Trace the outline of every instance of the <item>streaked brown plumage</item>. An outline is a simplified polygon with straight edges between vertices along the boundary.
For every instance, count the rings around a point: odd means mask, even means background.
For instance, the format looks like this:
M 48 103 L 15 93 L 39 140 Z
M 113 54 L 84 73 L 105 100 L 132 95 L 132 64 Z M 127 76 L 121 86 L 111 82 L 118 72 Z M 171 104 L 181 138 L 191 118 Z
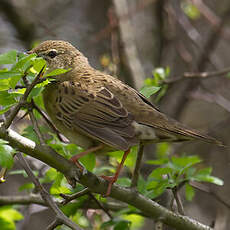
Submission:
M 44 58 L 50 71 L 57 68 L 72 69 L 64 74 L 56 76 L 56 81 L 47 85 L 43 93 L 45 107 L 49 116 L 60 132 L 64 134 L 70 141 L 79 145 L 86 149 L 96 146 L 102 143 L 107 147 L 114 149 L 127 150 L 132 146 L 142 141 L 154 142 L 169 141 L 180 141 L 197 139 L 216 144 L 221 144 L 216 139 L 192 129 L 186 127 L 180 123 L 168 117 L 159 111 L 156 107 L 137 91 L 116 78 L 96 70 L 90 66 L 86 57 L 68 42 L 62 41 L 45 41 L 31 51 Z

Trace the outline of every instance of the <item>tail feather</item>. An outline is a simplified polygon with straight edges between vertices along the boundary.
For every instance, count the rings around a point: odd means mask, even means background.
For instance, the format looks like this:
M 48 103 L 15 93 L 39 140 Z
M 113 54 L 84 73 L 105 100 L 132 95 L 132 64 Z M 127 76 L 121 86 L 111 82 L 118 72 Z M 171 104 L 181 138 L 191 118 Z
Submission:
M 189 128 L 190 129 L 183 127 L 185 128 L 175 127 L 175 130 L 172 132 L 176 132 L 176 133 L 192 139 L 198 139 L 202 141 L 224 147 L 225 145 L 220 141 L 215 138 L 197 131 Z
M 223 143 L 215 138 L 208 135 L 202 133 L 194 129 L 186 127 L 186 126 L 175 120 L 171 118 L 166 117 L 165 115 L 161 113 L 161 117 L 160 122 L 157 123 L 153 121 L 151 122 L 151 126 L 162 131 L 166 133 L 170 133 L 178 137 L 178 141 L 181 141 L 197 139 L 208 143 L 214 144 L 219 146 L 226 147 Z M 174 140 L 177 141 L 177 139 Z

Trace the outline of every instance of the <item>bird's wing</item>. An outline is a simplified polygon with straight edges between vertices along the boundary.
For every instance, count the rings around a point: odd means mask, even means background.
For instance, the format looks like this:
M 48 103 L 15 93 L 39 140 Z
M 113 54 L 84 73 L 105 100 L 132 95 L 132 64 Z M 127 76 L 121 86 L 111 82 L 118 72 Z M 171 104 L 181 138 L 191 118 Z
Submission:
M 73 83 L 64 82 L 66 83 L 59 84 L 58 95 L 56 100 L 58 112 L 57 113 L 57 119 L 61 120 L 67 128 L 80 129 L 85 134 L 101 141 L 104 143 L 119 149 L 126 150 L 135 143 L 137 143 L 135 139 L 135 132 L 133 126 L 132 127 L 133 118 L 123 106 L 119 100 L 107 89 L 104 87 L 91 91 L 89 89 L 85 90 Z

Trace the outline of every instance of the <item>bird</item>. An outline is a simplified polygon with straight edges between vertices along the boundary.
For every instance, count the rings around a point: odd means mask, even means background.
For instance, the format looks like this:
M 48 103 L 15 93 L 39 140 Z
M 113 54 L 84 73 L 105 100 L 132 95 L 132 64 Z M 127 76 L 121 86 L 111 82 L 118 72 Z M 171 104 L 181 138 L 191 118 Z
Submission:
M 67 41 L 57 40 L 47 40 L 42 43 L 28 52 L 30 54 L 35 53 L 38 57 L 42 57 L 47 63 L 47 71 L 50 72 L 56 69 L 65 69 L 70 70 L 64 73 L 53 77 L 55 79 L 45 86 L 43 93 L 43 100 L 46 111 L 51 120 L 59 131 L 73 143 L 85 149 L 85 151 L 72 157 L 72 160 L 80 167 L 78 160 L 81 156 L 91 152 L 99 152 L 117 150 L 122 150 L 124 153 L 122 160 L 117 169 L 116 174 L 112 177 L 103 176 L 109 183 L 106 195 L 110 194 L 112 185 L 117 179 L 123 164 L 132 146 L 142 143 L 175 142 L 194 140 L 200 140 L 222 146 L 222 143 L 215 138 L 188 127 L 164 114 L 142 94 L 130 86 L 121 81 L 117 78 L 97 70 L 90 65 L 87 58 L 76 48 Z

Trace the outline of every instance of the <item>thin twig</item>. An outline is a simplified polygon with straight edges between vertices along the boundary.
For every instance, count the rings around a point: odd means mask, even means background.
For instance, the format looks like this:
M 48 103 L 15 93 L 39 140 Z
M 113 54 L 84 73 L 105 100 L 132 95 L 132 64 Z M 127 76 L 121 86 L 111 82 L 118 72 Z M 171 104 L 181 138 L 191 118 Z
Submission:
M 228 67 L 221 70 L 209 72 L 196 72 L 198 73 L 192 72 L 185 72 L 182 76 L 170 78 L 165 79 L 163 82 L 164 83 L 169 84 L 177 82 L 183 80 L 194 78 L 205 78 L 221 76 L 226 76 L 230 71 L 230 67 Z
M 218 201 L 229 209 L 230 209 L 230 204 L 228 203 L 224 200 L 217 194 L 211 190 L 211 188 L 203 184 L 196 182 L 189 182 L 190 185 L 196 189 L 198 189 L 200 191 L 210 194 L 212 196 Z
M 195 99 L 203 100 L 208 102 L 215 103 L 220 106 L 227 111 L 230 112 L 230 101 L 222 96 L 222 95 L 212 92 L 210 92 L 210 90 L 198 88 L 196 91 L 192 92 L 189 96 Z
M 51 224 L 47 226 L 46 230 L 52 230 L 56 228 L 57 226 L 62 225 L 62 222 L 60 220 L 56 218 Z
M 108 209 L 101 204 L 95 197 L 92 193 L 89 193 L 89 196 L 93 199 L 100 209 L 101 209 L 107 214 L 110 219 L 113 219 L 112 215 L 110 214 Z
M 192 3 L 198 8 L 200 12 L 208 21 L 212 26 L 217 27 L 218 27 L 221 21 L 221 20 L 205 3 L 201 0 L 191 0 Z M 228 39 L 230 39 L 230 30 L 228 28 L 224 28 L 222 31 L 221 35 L 223 35 L 223 38 Z
M 80 230 L 80 228 L 73 222 L 64 215 L 57 205 L 53 200 L 49 193 L 48 193 L 39 181 L 34 175 L 29 165 L 21 153 L 17 153 L 17 157 L 18 157 L 20 163 L 28 175 L 32 180 L 36 188 L 37 188 L 41 195 L 43 199 L 53 211 L 56 215 L 56 218 L 62 222 L 62 223 L 71 228 L 75 230 Z
M 185 214 L 182 202 L 180 197 L 178 193 L 177 187 L 176 187 L 172 189 L 172 192 L 173 194 L 177 205 L 178 211 L 181 215 L 185 215 Z
M 43 71 L 45 67 L 44 65 L 43 67 L 33 81 L 28 87 L 23 95 L 20 99 L 18 104 L 15 106 L 6 120 L 4 125 L 6 130 L 7 129 L 8 129 L 14 119 L 18 113 L 21 108 L 22 107 L 24 106 L 29 95 L 32 90 L 38 82 L 38 81 L 42 75 L 43 73 Z
M 11 129 L 6 130 L 0 126 L 0 138 L 8 141 L 9 145 L 16 149 L 40 160 L 61 172 L 70 180 L 74 181 L 78 180 L 80 183 L 86 187 L 89 187 L 90 191 L 101 194 L 105 194 L 108 186 L 106 182 L 92 173 L 85 171 L 82 174 L 80 171 L 76 166 L 76 165 L 66 159 L 59 154 L 54 151 L 48 151 L 41 146 L 35 144 L 34 142 L 27 138 L 23 137 Z M 130 189 L 120 187 L 115 184 L 114 183 L 110 197 L 133 206 L 150 217 L 154 219 L 158 219 L 162 217 L 161 221 L 165 224 L 175 228 L 179 230 L 185 229 L 198 230 L 211 230 L 212 228 L 197 221 L 188 217 L 177 214 L 170 211 L 163 207 L 157 203 Z
M 64 200 L 60 203 L 63 205 L 67 204 L 68 203 L 73 200 L 85 195 L 88 195 L 93 199 L 100 209 L 102 209 L 111 219 L 113 218 L 111 214 L 109 213 L 108 209 L 103 206 L 95 197 L 89 190 L 90 189 L 86 188 L 81 191 L 77 193 L 71 195 L 61 194 L 63 193 L 59 194 Z
M 60 134 L 60 133 L 56 128 L 52 122 L 51 122 L 47 116 L 44 111 L 43 111 L 32 101 L 34 109 L 38 110 L 37 111 L 43 118 L 49 126 L 54 132 L 57 136 L 58 138 L 61 142 L 65 142 L 61 135 Z
M 60 193 L 59 195 L 64 199 L 61 203 L 63 205 L 64 205 L 68 203 L 73 200 L 85 195 L 89 194 L 89 190 L 90 189 L 86 188 L 81 191 L 71 195 L 64 194 Z
M 33 128 L 36 134 L 41 145 L 45 145 L 45 140 L 39 128 L 38 123 L 35 117 L 33 112 L 33 108 L 29 108 L 29 113 L 30 119 L 33 125 Z
M 129 187 L 134 188 L 138 187 L 137 186 L 139 174 L 140 166 L 141 168 L 141 163 L 143 155 L 144 147 L 143 143 L 140 143 L 139 148 L 137 155 L 137 156 L 134 172 L 132 177 L 131 186 Z

